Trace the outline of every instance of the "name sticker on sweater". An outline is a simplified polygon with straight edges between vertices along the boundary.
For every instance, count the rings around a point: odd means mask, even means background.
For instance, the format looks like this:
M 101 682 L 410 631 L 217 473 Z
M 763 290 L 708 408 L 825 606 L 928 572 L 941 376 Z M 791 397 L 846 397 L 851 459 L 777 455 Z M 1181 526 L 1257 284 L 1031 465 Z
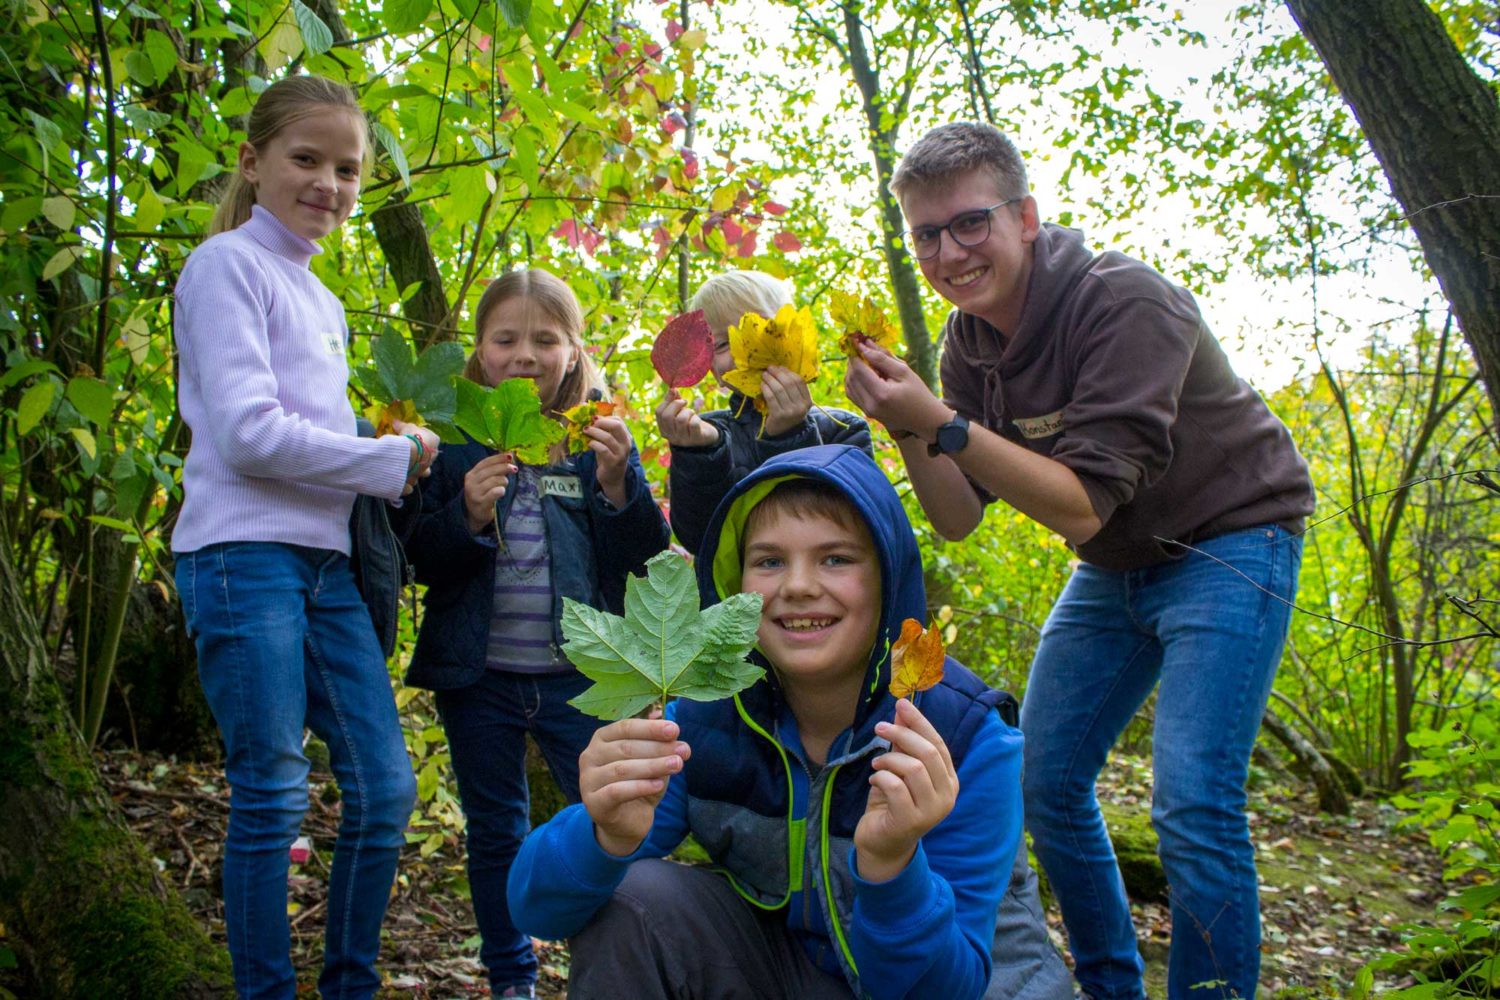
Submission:
M 339 333 L 333 332 L 322 334 L 326 352 L 331 355 L 340 355 L 344 353 L 344 346 L 342 337 Z
M 549 495 L 566 498 L 581 499 L 583 495 L 581 482 L 579 477 L 570 475 L 546 475 L 541 478 L 540 487 L 540 495 L 545 496 Z
M 1026 439 L 1037 439 L 1049 437 L 1061 432 L 1063 428 L 1063 409 L 1042 416 L 1027 418 L 1016 418 L 1012 421 Z

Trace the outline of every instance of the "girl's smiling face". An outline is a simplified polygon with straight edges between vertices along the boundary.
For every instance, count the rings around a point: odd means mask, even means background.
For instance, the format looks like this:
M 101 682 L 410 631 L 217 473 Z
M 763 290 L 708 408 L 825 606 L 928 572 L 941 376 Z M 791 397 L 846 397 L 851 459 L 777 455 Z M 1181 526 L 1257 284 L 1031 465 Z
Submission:
M 516 296 L 503 300 L 491 309 L 479 334 L 477 351 L 486 382 L 490 387 L 511 378 L 523 377 L 535 380 L 544 409 L 554 408 L 562 381 L 578 360 L 578 350 L 561 324 L 527 296 Z
M 347 219 L 356 205 L 361 185 L 366 129 L 363 121 L 348 109 L 326 105 L 290 122 L 258 150 L 248 142 L 240 145 L 239 168 L 245 179 L 255 187 L 257 203 L 273 213 L 284 226 L 301 237 L 315 241 L 330 234 Z

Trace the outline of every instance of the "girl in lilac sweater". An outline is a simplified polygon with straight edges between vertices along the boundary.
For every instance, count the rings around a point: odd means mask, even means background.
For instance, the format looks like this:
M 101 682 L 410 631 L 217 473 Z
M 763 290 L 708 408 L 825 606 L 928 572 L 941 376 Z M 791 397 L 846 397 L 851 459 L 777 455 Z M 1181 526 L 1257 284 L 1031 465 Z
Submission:
M 200 679 L 224 740 L 226 776 L 233 792 L 223 870 L 225 915 L 237 993 L 242 998 L 288 998 L 296 992 L 287 916 L 288 853 L 306 809 L 308 762 L 302 751 L 305 726 L 326 742 L 342 796 L 342 818 L 329 878 L 324 966 L 318 985 L 323 998 L 370 998 L 381 982 L 374 968 L 381 925 L 415 791 L 383 656 L 350 569 L 349 515 L 357 492 L 397 500 L 426 472 L 438 445 L 430 432 L 404 424 L 384 439 L 359 439 L 347 395 L 346 328 L 342 306 L 308 269 L 318 244 L 342 224 L 356 204 L 367 145 L 367 123 L 348 87 L 305 75 L 280 81 L 264 91 L 250 117 L 247 140 L 238 150 L 238 171 L 210 227 L 212 236 L 192 254 L 176 287 L 175 337 L 180 359 L 179 406 L 193 434 L 183 473 L 184 504 L 172 537 L 178 589 L 198 654 Z

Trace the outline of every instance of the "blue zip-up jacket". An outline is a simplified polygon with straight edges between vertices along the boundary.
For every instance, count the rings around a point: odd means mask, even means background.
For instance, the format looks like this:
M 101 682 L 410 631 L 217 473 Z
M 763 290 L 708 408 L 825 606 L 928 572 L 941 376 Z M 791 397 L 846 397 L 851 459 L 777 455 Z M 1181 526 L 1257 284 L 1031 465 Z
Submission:
M 527 838 L 511 872 L 509 899 L 517 926 L 537 936 L 559 938 L 581 930 L 618 884 L 631 860 L 667 855 L 690 832 L 746 900 L 759 907 L 781 910 L 792 932 L 818 966 L 846 978 L 855 997 L 977 999 L 989 986 L 997 908 L 1006 893 L 1021 842 L 1021 736 L 994 710 L 1010 697 L 987 687 L 950 657 L 941 683 L 918 696 L 918 706 L 944 737 L 959 773 L 960 793 L 952 813 L 923 838 L 906 870 L 886 883 L 869 883 L 858 876 L 852 836 L 867 801 L 871 761 L 888 746 L 874 735 L 874 723 L 893 718 L 895 701 L 888 692 L 890 648 L 905 618 L 927 619 L 920 557 L 900 499 L 874 462 L 854 447 L 824 445 L 773 458 L 736 487 L 716 514 L 697 568 L 705 603 L 738 590 L 738 535 L 749 509 L 779 480 L 791 476 L 822 478 L 846 493 L 865 517 L 879 553 L 882 583 L 881 621 L 854 724 L 835 739 L 821 768 L 807 759 L 773 673 L 737 697 L 709 703 L 674 701 L 666 710 L 693 751 L 682 773 L 671 778 L 644 845 L 630 858 L 614 858 L 596 845 L 591 818 L 581 805 L 569 807 Z
M 444 447 L 421 486 L 421 505 L 405 543 L 418 582 L 427 584 L 423 620 L 406 680 L 408 685 L 433 689 L 455 689 L 471 685 L 483 675 L 493 606 L 496 542 L 493 529 L 471 534 L 466 522 L 463 489 L 464 475 L 493 451 L 471 441 Z M 644 572 L 644 563 L 669 545 L 669 527 L 652 497 L 636 450 L 632 447 L 625 482 L 627 503 L 617 510 L 608 505 L 597 487 L 597 457 L 589 450 L 543 469 L 542 507 L 551 566 L 554 643 L 561 646 L 562 598 L 567 597 L 595 607 L 620 611 L 626 576 Z M 497 523 L 502 524 L 515 495 L 509 490 L 497 503 Z
M 706 535 L 710 518 L 732 488 L 760 465 L 776 456 L 804 448 L 828 444 L 854 445 L 873 457 L 869 426 L 863 418 L 846 410 L 813 406 L 801 424 L 775 437 L 763 434 L 764 417 L 749 398 L 735 391 L 727 409 L 706 412 L 700 416 L 719 431 L 719 441 L 708 447 L 672 447 L 668 481 L 671 525 L 680 543 L 691 552 L 697 553 Z

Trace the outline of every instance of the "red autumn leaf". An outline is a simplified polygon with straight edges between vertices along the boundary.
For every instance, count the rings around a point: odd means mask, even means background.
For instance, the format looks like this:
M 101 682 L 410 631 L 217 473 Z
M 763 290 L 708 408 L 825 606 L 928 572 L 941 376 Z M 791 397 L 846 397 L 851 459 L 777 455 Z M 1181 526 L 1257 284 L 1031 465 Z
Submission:
M 733 245 L 739 242 L 744 234 L 743 228 L 737 223 L 730 219 L 725 218 L 721 221 L 720 228 L 727 244 Z
M 630 47 L 628 43 L 621 41 L 615 45 L 614 51 L 617 56 L 624 56 L 630 51 Z
M 778 232 L 771 241 L 776 248 L 784 253 L 794 253 L 800 251 L 802 245 L 799 239 L 789 231 Z
M 668 22 L 666 29 L 666 37 L 669 43 L 675 42 L 684 32 L 684 27 L 674 19 Z
M 651 360 L 654 368 L 668 385 L 677 388 L 691 387 L 701 381 L 711 368 L 714 352 L 713 337 L 702 310 L 696 310 L 678 316 L 669 321 L 657 337 L 651 351 Z
M 683 175 L 688 179 L 693 179 L 698 176 L 699 168 L 699 163 L 697 155 L 692 149 L 684 148 L 679 151 L 683 162 Z
M 577 248 L 580 241 L 580 235 L 579 228 L 575 220 L 569 219 L 559 224 L 554 231 L 554 236 L 565 239 L 571 248 Z
M 685 127 L 686 123 L 684 118 L 680 112 L 674 111 L 663 117 L 661 128 L 670 136 L 681 130 Z
M 758 238 L 758 233 L 752 230 L 744 234 L 738 245 L 738 256 L 742 258 L 747 258 L 753 256 L 755 252 Z
M 659 59 L 663 50 L 661 46 L 653 42 L 647 41 L 643 46 L 643 51 L 646 56 L 653 60 Z
M 764 209 L 766 213 L 776 216 L 780 216 L 784 214 L 788 211 L 787 207 L 771 200 L 764 203 Z

